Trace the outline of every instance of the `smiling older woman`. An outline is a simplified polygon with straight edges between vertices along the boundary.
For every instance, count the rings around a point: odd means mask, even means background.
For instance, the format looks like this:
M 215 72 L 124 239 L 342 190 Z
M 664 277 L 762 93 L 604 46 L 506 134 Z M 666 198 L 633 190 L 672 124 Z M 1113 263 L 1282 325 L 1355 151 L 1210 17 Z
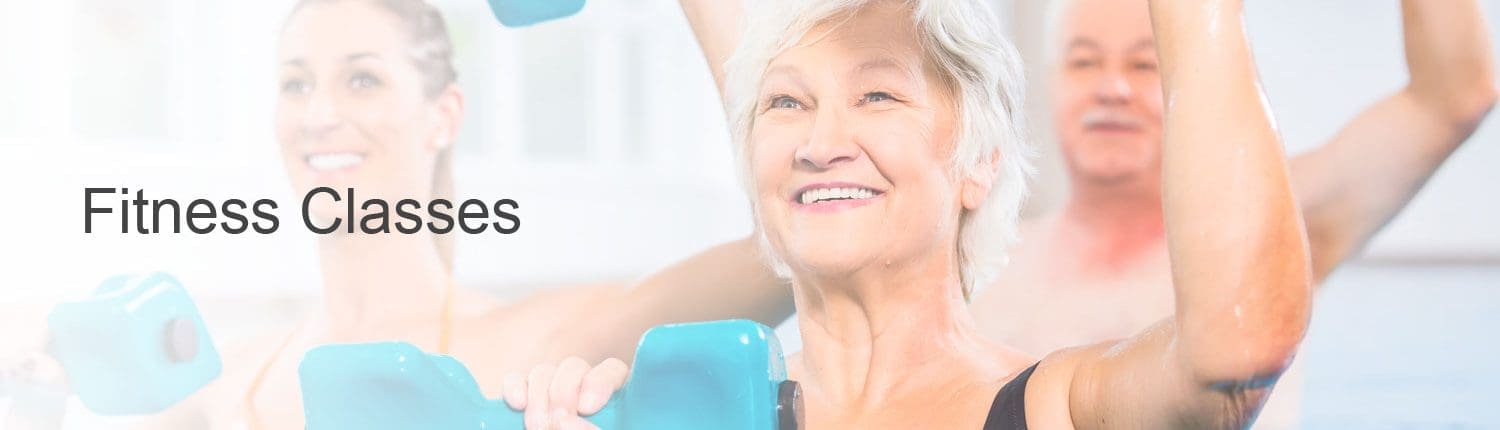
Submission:
M 1164 164 L 1165 212 L 1177 302 L 1175 315 L 1132 338 L 1053 353 L 1039 361 L 983 339 L 966 307 L 966 297 L 1011 240 L 1028 170 L 1019 119 L 1021 77 L 1013 48 L 997 38 L 999 23 L 985 2 L 977 0 L 806 0 L 759 3 L 725 79 L 734 135 L 763 244 L 778 270 L 792 281 L 804 350 L 788 359 L 789 376 L 803 384 L 806 428 L 1240 428 L 1251 422 L 1276 378 L 1288 366 L 1307 325 L 1310 296 L 1307 246 L 1288 182 L 1285 160 L 1251 62 L 1238 0 L 1152 0 L 1151 8 L 1167 103 Z M 528 387 L 552 393 L 550 407 L 589 414 L 598 404 L 577 405 L 571 398 L 599 399 L 623 382 L 624 371 L 614 370 L 606 377 L 594 374 Z M 528 422 L 530 426 L 583 424 L 568 413 Z M 507 397 L 513 406 L 525 407 L 525 399 Z

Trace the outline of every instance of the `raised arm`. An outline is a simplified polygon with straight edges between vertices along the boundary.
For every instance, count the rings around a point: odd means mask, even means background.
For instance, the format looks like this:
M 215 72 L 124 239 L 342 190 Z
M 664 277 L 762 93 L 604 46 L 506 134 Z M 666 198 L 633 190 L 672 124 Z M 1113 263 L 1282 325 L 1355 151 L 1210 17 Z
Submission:
M 1262 94 L 1243 27 L 1241 0 L 1152 0 L 1150 7 L 1160 61 L 1166 104 L 1163 163 L 1164 211 L 1176 301 L 1176 315 L 1132 339 L 1054 354 L 1043 361 L 1027 394 L 1039 398 L 1026 410 L 1038 424 L 1065 421 L 1078 428 L 1241 428 L 1254 417 L 1270 387 L 1289 364 L 1306 329 L 1311 298 L 1308 249 L 1279 137 Z
M 580 291 L 577 296 L 588 304 L 581 312 L 581 321 L 587 321 L 588 329 L 574 340 L 579 343 L 572 353 L 598 360 L 611 357 L 632 359 L 641 334 L 652 327 L 663 324 L 728 319 L 750 319 L 773 327 L 789 317 L 794 309 L 789 283 L 777 277 L 765 263 L 754 240 L 747 238 L 719 245 L 685 259 L 632 284 L 596 287 Z
M 1410 76 L 1407 86 L 1363 111 L 1325 146 L 1296 158 L 1292 162 L 1293 179 L 1308 227 L 1315 278 L 1320 281 L 1344 260 L 1358 252 L 1370 238 L 1408 203 L 1437 168 L 1470 136 L 1497 100 L 1494 61 L 1482 12 L 1476 0 L 1406 0 L 1402 2 L 1406 59 Z
M 1305 331 L 1310 307 L 1309 254 L 1303 225 L 1291 188 L 1285 154 L 1259 82 L 1244 29 L 1241 0 L 1151 0 L 1153 27 L 1157 35 L 1166 104 L 1163 162 L 1164 214 L 1176 302 L 1173 336 L 1176 358 L 1188 375 L 1203 387 L 1226 387 L 1272 380 L 1288 364 Z
M 741 0 L 678 0 L 699 43 L 720 93 L 723 94 L 724 84 L 724 64 L 733 52 L 739 40 L 743 5 Z
M 602 349 L 596 358 L 615 357 L 632 358 L 639 335 L 653 326 L 667 323 L 744 318 L 774 326 L 789 317 L 793 311 L 790 284 L 776 277 L 766 265 L 752 237 L 719 245 L 686 259 L 631 285 L 620 287 L 607 287 L 589 292 L 597 306 L 596 319 L 606 330 L 597 331 L 610 336 L 589 341 Z M 724 83 L 724 63 L 734 51 L 738 42 L 743 11 L 742 0 L 679 0 L 721 94 Z M 633 333 L 634 336 L 617 336 L 618 333 Z

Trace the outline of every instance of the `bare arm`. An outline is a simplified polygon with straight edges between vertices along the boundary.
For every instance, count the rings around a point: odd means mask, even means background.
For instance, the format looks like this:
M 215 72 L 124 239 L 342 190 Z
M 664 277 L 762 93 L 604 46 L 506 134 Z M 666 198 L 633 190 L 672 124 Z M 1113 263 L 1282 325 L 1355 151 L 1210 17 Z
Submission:
M 1040 398 L 1027 409 L 1037 423 L 1067 422 L 1077 428 L 1241 428 L 1254 417 L 1270 387 L 1288 365 L 1306 329 L 1311 298 L 1308 249 L 1279 136 L 1262 95 L 1242 23 L 1242 0 L 1152 0 L 1150 4 L 1167 103 L 1163 161 L 1164 211 L 1176 301 L 1175 315 L 1132 339 L 1064 352 L 1048 357 L 1035 375 L 1041 383 L 1028 389 Z
M 598 293 L 597 307 L 607 308 L 605 324 L 611 332 L 635 334 L 597 343 L 604 346 L 601 357 L 621 357 L 632 360 L 637 337 L 650 327 L 666 323 L 743 318 L 774 326 L 789 317 L 793 311 L 790 285 L 776 277 L 766 265 L 753 238 L 746 238 L 717 246 L 651 275 L 638 283 L 622 288 L 604 288 Z M 724 64 L 738 44 L 742 11 L 741 0 L 679 0 L 721 94 L 724 83 Z
M 596 328 L 593 334 L 584 336 L 585 344 L 601 350 L 589 357 L 617 357 L 631 361 L 641 334 L 650 328 L 661 324 L 725 319 L 750 319 L 773 327 L 788 318 L 794 312 L 790 284 L 778 278 L 765 263 L 754 240 L 747 238 L 716 246 L 653 274 L 632 285 L 599 288 L 589 295 L 591 326 Z
M 595 287 L 579 292 L 588 302 L 583 311 L 594 323 L 576 337 L 582 346 L 570 350 L 591 359 L 617 357 L 632 360 L 638 338 L 651 327 L 669 323 L 744 318 L 775 326 L 793 313 L 790 285 L 776 277 L 766 265 L 753 238 L 746 238 L 720 245 L 693 256 L 633 284 Z M 679 0 L 721 94 L 724 83 L 724 64 L 736 47 L 740 34 L 740 21 L 743 15 L 742 0 Z
M 725 71 L 724 64 L 733 52 L 739 40 L 740 32 L 740 21 L 743 13 L 741 0 L 678 0 L 692 28 L 707 61 L 719 91 L 723 95 Z
M 1405 48 L 1410 80 L 1407 86 L 1365 110 L 1323 147 L 1292 160 L 1293 179 L 1307 224 L 1316 280 L 1322 281 L 1341 262 L 1359 251 L 1367 241 L 1405 206 L 1440 165 L 1472 134 L 1496 101 L 1494 61 L 1482 13 L 1476 0 L 1403 0 L 1402 5 L 1405 34 Z

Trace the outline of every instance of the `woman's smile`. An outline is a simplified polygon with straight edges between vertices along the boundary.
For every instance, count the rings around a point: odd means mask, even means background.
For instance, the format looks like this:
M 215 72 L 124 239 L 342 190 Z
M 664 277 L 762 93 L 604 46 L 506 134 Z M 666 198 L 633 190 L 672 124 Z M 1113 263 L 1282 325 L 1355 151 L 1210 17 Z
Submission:
M 304 157 L 305 162 L 310 169 L 319 172 L 332 172 L 353 170 L 363 163 L 365 157 L 365 153 L 347 152 L 328 152 L 324 153 L 310 154 Z
M 793 206 L 796 210 L 818 213 L 824 213 L 856 208 L 870 204 L 883 196 L 885 192 L 875 188 L 848 182 L 826 182 L 806 185 L 796 190 L 791 198 Z

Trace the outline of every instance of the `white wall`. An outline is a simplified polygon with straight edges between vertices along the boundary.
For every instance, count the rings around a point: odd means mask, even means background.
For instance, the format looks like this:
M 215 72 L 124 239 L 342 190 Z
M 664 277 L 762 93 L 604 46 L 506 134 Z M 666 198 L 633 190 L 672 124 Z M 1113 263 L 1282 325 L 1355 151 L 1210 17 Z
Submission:
M 1263 80 L 1291 151 L 1303 151 L 1326 141 L 1346 122 L 1366 106 L 1406 84 L 1399 4 L 1395 1 L 1340 0 L 1312 2 L 1247 2 L 1250 29 Z M 1491 115 L 1478 132 L 1437 174 L 1407 210 L 1372 243 L 1367 255 L 1384 259 L 1448 259 L 1500 261 L 1500 199 L 1495 189 L 1500 183 L 1500 174 L 1492 167 L 1500 163 L 1500 115 Z M 1500 54 L 1500 42 L 1495 27 L 1500 21 L 1500 1 L 1481 0 L 1491 30 L 1492 44 Z

